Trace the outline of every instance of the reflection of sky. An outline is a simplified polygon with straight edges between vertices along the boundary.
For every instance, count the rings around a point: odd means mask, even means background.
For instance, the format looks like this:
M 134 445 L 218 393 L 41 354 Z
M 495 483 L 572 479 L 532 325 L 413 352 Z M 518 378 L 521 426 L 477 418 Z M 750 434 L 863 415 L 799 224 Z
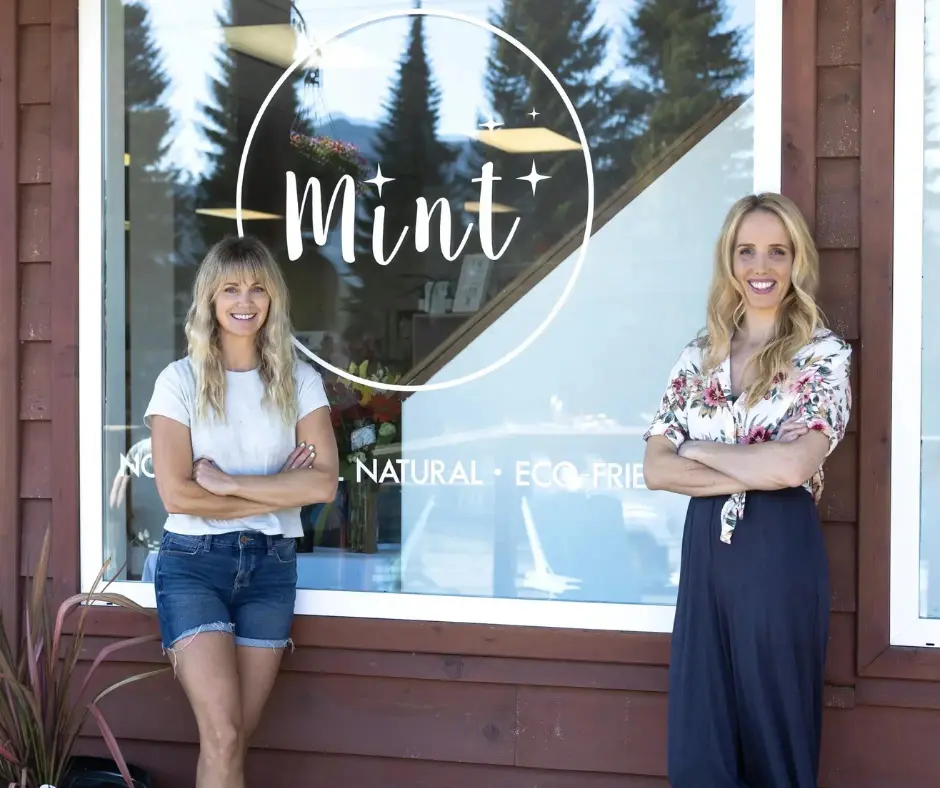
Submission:
M 215 16 L 226 7 L 226 0 L 148 0 L 153 31 L 172 84 L 166 98 L 179 123 L 179 132 L 169 153 L 174 161 L 194 173 L 201 169 L 200 152 L 206 148 L 199 135 L 199 104 L 210 100 L 208 76 L 216 72 L 215 56 L 222 39 Z M 442 93 L 440 133 L 445 136 L 461 136 L 475 132 L 477 114 L 486 112 L 483 77 L 492 35 L 486 31 L 455 20 L 428 18 L 426 32 L 429 55 Z M 384 102 L 404 46 L 408 28 L 408 19 L 396 19 L 372 25 L 344 38 L 350 51 L 361 53 L 360 68 L 336 68 L 323 74 L 322 101 L 317 104 L 318 115 L 345 116 L 374 123 L 382 119 Z M 377 15 L 409 7 L 411 2 L 388 0 L 297 0 L 311 36 L 322 42 L 337 32 Z M 598 0 L 595 23 L 612 27 L 610 65 L 614 65 L 621 42 L 622 22 L 635 3 L 631 0 Z M 492 10 L 501 6 L 500 0 L 425 0 L 423 8 L 464 14 L 486 21 Z M 753 0 L 729 2 L 731 25 L 749 28 L 753 25 Z
M 927 0 L 925 19 L 926 52 L 925 57 L 925 143 L 924 162 L 925 170 L 922 316 L 923 326 L 922 381 L 922 433 L 925 438 L 922 448 L 921 539 L 921 559 L 927 564 L 925 600 L 926 616 L 940 619 L 940 523 L 937 517 L 938 486 L 927 482 L 936 479 L 940 470 L 940 410 L 931 406 L 934 393 L 940 385 L 940 326 L 936 309 L 928 308 L 940 293 L 940 267 L 936 264 L 940 256 L 940 1 Z
M 925 307 L 935 300 L 940 288 L 940 269 L 935 262 L 940 256 L 940 2 L 927 2 L 925 21 L 926 50 L 925 61 L 925 184 L 924 207 L 925 211 L 923 304 L 924 338 L 923 391 L 935 391 L 940 384 L 940 344 L 937 340 L 940 328 L 935 311 Z M 932 436 L 940 435 L 940 416 L 936 408 L 924 408 L 922 428 L 925 435 Z
M 925 36 L 926 40 L 925 69 L 926 76 L 925 135 L 928 148 L 925 152 L 925 164 L 928 169 L 925 180 L 926 190 L 935 194 L 940 193 L 940 179 L 938 179 L 938 167 L 940 167 L 940 151 L 935 143 L 940 142 L 940 70 L 940 12 L 940 3 L 928 1 L 925 16 Z M 928 146 L 930 141 L 935 142 L 933 147 Z

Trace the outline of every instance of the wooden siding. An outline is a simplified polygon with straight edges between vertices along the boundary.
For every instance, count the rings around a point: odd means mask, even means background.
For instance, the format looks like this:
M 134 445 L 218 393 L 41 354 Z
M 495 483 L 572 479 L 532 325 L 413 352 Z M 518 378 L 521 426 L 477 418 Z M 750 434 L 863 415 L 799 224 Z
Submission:
M 289 656 L 249 759 L 250 778 L 274 788 L 303 782 L 311 786 L 494 788 L 665 788 L 666 679 L 670 641 L 664 636 L 405 622 L 300 618 L 295 625 L 296 651 Z M 928 788 L 939 783 L 929 749 L 940 733 L 940 653 L 887 648 L 889 386 L 890 316 L 893 59 L 893 3 L 882 0 L 786 0 L 783 127 L 784 189 L 805 211 L 821 247 L 824 307 L 832 322 L 854 345 L 856 403 L 850 434 L 829 462 L 823 514 L 832 575 L 832 618 L 821 785 L 827 788 Z M 78 576 L 77 348 L 77 49 L 75 0 L 21 0 L 0 9 L 0 216 L 15 217 L 16 235 L 0 234 L 0 531 L 0 605 L 5 618 L 18 611 L 21 577 L 28 574 L 43 529 L 53 523 L 56 549 L 52 581 L 61 594 L 75 590 Z M 131 759 L 155 772 L 158 788 L 192 785 L 196 730 L 180 688 L 168 675 L 111 696 L 104 709 Z M 115 611 L 95 610 L 86 652 L 89 659 L 113 636 L 134 634 L 140 625 Z M 102 678 L 111 679 L 163 659 L 157 647 L 141 647 L 106 665 Z M 91 730 L 82 747 L 99 753 L 104 748 Z
M 5 232 L 0 233 L 0 539 L 5 547 L 0 553 L 0 615 L 8 627 L 19 627 L 21 581 L 19 574 L 20 508 L 18 475 L 20 461 L 19 378 L 18 359 L 19 275 L 17 219 L 20 194 L 17 172 L 19 125 L 17 109 L 19 48 L 15 6 L 9 5 L 0 8 L 0 216 L 6 217 Z

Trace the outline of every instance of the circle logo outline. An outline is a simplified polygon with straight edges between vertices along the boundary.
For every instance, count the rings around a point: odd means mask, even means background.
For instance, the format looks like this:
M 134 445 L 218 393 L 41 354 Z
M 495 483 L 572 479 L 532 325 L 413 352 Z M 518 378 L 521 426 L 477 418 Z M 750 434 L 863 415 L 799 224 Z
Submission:
M 450 380 L 417 384 L 385 383 L 362 378 L 325 361 L 300 342 L 296 337 L 292 337 L 293 345 L 317 364 L 350 382 L 384 391 L 411 392 L 445 390 L 479 379 L 504 366 L 521 354 L 539 338 L 554 320 L 568 299 L 581 273 L 591 237 L 595 201 L 593 163 L 583 126 L 577 112 L 565 90 L 550 69 L 530 50 L 514 37 L 494 25 L 461 13 L 435 9 L 412 8 L 390 12 L 361 21 L 334 34 L 321 45 L 317 45 L 316 52 L 320 54 L 329 44 L 365 27 L 384 21 L 415 16 L 424 16 L 450 19 L 467 23 L 502 38 L 521 52 L 542 71 L 563 101 L 576 127 L 584 157 L 588 184 L 587 211 L 584 234 L 572 272 L 559 298 L 539 325 L 513 350 L 481 369 Z M 255 132 L 269 104 L 284 82 L 312 55 L 305 51 L 289 66 L 271 88 L 258 110 L 247 135 L 239 165 L 236 187 L 236 224 L 239 237 L 243 237 L 242 202 L 242 189 L 245 166 Z

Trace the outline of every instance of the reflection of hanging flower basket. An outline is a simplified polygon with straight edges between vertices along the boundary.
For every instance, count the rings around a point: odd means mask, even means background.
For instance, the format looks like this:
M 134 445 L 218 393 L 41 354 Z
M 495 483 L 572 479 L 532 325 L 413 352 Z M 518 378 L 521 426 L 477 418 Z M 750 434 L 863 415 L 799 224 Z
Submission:
M 331 190 L 343 175 L 350 175 L 354 181 L 357 193 L 361 193 L 365 187 L 363 182 L 367 174 L 367 163 L 355 145 L 325 136 L 309 136 L 292 131 L 290 138 L 292 146 L 306 159 L 313 164 L 313 175 L 319 179 L 325 187 Z

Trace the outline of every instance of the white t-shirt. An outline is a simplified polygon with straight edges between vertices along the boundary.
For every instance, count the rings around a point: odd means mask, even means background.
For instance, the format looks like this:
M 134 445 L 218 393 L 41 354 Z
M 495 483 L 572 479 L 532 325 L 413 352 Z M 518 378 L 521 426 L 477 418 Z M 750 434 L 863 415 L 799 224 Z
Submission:
M 242 372 L 226 371 L 225 422 L 220 422 L 210 410 L 209 419 L 195 420 L 196 389 L 194 372 L 187 357 L 168 364 L 158 377 L 143 420 L 149 429 L 152 425 L 151 416 L 159 415 L 171 418 L 190 428 L 194 462 L 198 458 L 209 458 L 224 472 L 235 475 L 265 475 L 277 473 L 297 444 L 296 430 L 286 425 L 273 406 L 262 407 L 263 383 L 257 370 Z M 164 529 L 179 534 L 199 535 L 251 530 L 266 534 L 298 537 L 303 535 L 299 506 L 266 514 L 237 519 L 218 520 L 183 514 L 169 514 Z M 316 409 L 329 405 L 320 374 L 308 364 L 295 360 L 294 373 L 298 405 L 298 420 Z

